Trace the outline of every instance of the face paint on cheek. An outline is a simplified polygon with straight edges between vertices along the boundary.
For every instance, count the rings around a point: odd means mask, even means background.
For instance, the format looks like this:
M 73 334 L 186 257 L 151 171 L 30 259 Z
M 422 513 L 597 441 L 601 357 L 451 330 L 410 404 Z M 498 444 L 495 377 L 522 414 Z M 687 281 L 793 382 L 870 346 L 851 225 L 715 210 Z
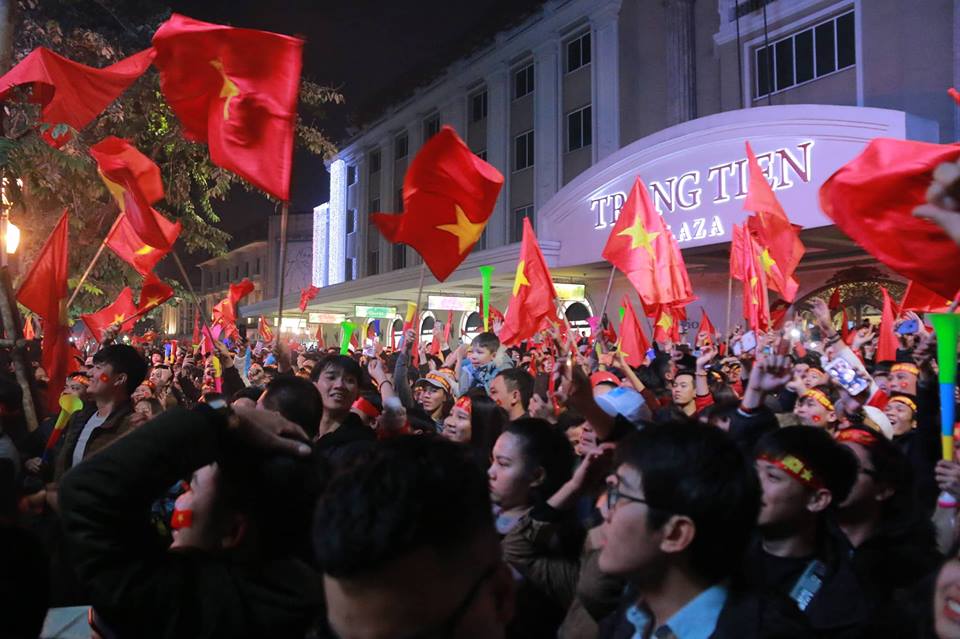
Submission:
M 192 510 L 186 509 L 185 510 L 175 509 L 171 518 L 171 529 L 178 530 L 192 527 Z
M 104 373 L 102 373 L 99 377 L 100 382 L 104 383 L 108 382 L 110 378 L 108 374 Z
M 818 415 L 814 415 L 813 417 L 812 415 L 812 421 L 816 423 L 818 423 L 822 421 L 822 417 Z

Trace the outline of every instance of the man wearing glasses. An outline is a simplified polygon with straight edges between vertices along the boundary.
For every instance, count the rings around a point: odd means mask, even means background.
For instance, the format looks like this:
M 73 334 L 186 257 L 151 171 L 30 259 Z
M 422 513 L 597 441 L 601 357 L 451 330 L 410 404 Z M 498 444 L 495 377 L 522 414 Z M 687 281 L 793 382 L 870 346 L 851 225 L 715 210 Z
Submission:
M 314 525 L 314 547 L 322 571 L 331 634 L 342 639 L 496 639 L 504 637 L 504 630 L 513 613 L 514 579 L 503 561 L 494 524 L 485 473 L 472 461 L 468 449 L 450 441 L 421 437 L 404 437 L 384 442 L 364 461 L 336 478 L 319 502 Z
M 810 635 L 802 616 L 783 599 L 770 598 L 743 591 L 730 582 L 739 570 L 760 508 L 760 488 L 755 474 L 734 443 L 720 430 L 693 423 L 679 422 L 650 425 L 622 441 L 617 448 L 615 473 L 608 478 L 606 525 L 606 543 L 599 557 L 600 571 L 626 578 L 630 584 L 623 607 L 601 623 L 601 638 L 625 639 L 652 637 L 659 639 L 739 639 L 762 636 L 805 637 Z

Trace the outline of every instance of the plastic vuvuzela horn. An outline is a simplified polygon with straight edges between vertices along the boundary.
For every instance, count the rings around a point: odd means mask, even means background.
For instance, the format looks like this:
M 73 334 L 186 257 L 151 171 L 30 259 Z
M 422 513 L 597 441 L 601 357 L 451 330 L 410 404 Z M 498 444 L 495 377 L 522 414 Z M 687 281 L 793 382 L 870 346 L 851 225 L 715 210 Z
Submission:
M 952 313 L 939 313 L 929 315 L 937 337 L 937 356 L 939 368 L 940 400 L 942 451 L 943 459 L 952 460 L 954 456 L 953 437 L 955 418 L 955 398 L 957 363 L 957 346 L 960 333 L 960 315 Z

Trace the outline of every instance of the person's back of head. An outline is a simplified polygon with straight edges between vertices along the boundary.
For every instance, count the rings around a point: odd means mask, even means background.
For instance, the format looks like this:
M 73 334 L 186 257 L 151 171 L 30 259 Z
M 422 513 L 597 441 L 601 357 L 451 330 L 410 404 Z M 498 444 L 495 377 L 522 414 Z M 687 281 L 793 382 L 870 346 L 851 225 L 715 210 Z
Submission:
M 617 497 L 609 509 L 607 546 L 600 558 L 600 568 L 607 572 L 643 578 L 652 566 L 664 565 L 642 554 L 650 540 L 636 538 L 631 531 L 656 531 L 676 542 L 668 550 L 661 544 L 657 550 L 673 555 L 673 566 L 684 566 L 700 580 L 713 584 L 730 576 L 738 569 L 750 539 L 760 507 L 760 487 L 751 464 L 727 435 L 720 430 L 690 421 L 652 424 L 630 435 L 618 445 L 615 461 Z M 641 490 L 645 512 L 618 505 L 622 501 L 636 501 Z M 645 517 L 645 525 L 638 527 L 637 517 Z
M 364 463 L 349 468 L 333 480 L 316 507 L 313 534 L 315 556 L 324 574 L 329 622 L 338 635 L 345 638 L 369 636 L 417 636 L 438 631 L 444 636 L 499 637 L 510 614 L 511 578 L 500 557 L 485 474 L 470 458 L 470 449 L 436 437 L 400 437 L 383 442 L 367 456 Z
M 127 396 L 131 395 L 134 391 L 146 378 L 148 367 L 146 361 L 134 347 L 122 344 L 113 344 L 100 349 L 93 357 L 94 364 L 110 365 L 114 375 L 125 374 L 126 380 L 123 390 Z
M 285 418 L 300 426 L 311 439 L 317 435 L 319 425 L 322 415 L 323 407 L 319 392 L 311 382 L 303 378 L 294 376 L 282 376 L 274 379 L 266 387 L 261 399 L 264 409 L 280 413 Z

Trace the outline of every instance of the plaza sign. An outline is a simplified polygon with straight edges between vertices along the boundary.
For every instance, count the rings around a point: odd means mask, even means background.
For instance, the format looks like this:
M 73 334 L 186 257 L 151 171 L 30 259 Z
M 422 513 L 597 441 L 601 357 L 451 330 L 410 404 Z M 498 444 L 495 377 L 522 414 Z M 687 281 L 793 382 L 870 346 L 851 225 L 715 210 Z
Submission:
M 446 310 L 468 312 L 478 311 L 478 302 L 477 298 L 471 297 L 454 297 L 450 296 L 428 295 L 428 308 L 431 310 Z
M 346 320 L 345 314 L 341 313 L 333 313 L 311 312 L 308 315 L 308 322 L 315 324 L 339 324 Z
M 397 315 L 397 311 L 396 307 L 382 307 L 359 305 L 355 305 L 355 317 L 381 319 L 392 318 Z
M 585 297 L 585 284 L 578 284 L 558 283 L 554 282 L 554 288 L 557 294 L 558 299 L 563 300 L 583 300 Z

